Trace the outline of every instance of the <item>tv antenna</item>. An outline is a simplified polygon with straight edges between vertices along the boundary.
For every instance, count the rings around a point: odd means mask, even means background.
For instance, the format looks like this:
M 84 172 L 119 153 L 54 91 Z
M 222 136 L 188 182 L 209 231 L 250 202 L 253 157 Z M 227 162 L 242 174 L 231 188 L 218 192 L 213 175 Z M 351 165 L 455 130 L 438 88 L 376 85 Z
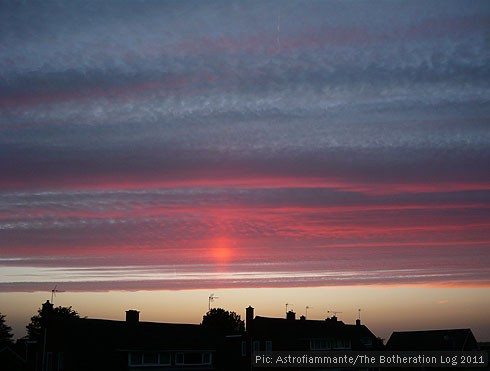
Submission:
M 208 300 L 209 298 L 208 305 L 208 310 L 212 309 L 211 308 L 211 304 L 214 300 L 220 298 L 216 296 L 214 296 L 213 292 L 209 297 Z
M 328 310 L 327 313 L 333 313 L 333 317 L 337 317 L 338 312 L 339 313 L 343 313 L 340 311 L 332 311 Z
M 287 303 L 285 304 L 286 310 L 286 315 L 288 312 L 288 306 L 291 306 L 295 304 Z
M 358 311 L 358 318 L 360 322 L 361 319 L 361 308 L 359 308 Z
M 56 297 L 56 293 L 59 292 L 63 292 L 65 291 L 59 290 L 57 289 L 57 285 L 55 285 L 55 286 L 51 291 L 51 303 L 54 304 L 54 297 Z
M 305 318 L 307 318 L 308 309 L 311 309 L 313 307 L 307 306 L 305 308 Z

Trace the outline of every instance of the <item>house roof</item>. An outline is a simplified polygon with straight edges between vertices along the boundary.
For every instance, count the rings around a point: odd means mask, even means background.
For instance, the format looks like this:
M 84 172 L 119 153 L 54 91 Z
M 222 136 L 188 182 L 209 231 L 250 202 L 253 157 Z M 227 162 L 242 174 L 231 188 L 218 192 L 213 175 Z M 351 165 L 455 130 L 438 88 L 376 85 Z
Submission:
M 24 363 L 25 361 L 22 357 L 9 346 L 8 345 L 6 346 L 0 347 L 0 356 L 3 360 L 4 357 L 11 358 L 18 360 L 20 362 Z
M 0 347 L 0 365 L 2 365 L 2 369 L 14 371 L 17 370 L 23 370 L 26 362 L 23 358 L 12 349 L 8 346 L 3 346 L 5 347 Z
M 336 321 L 328 319 L 323 321 L 319 320 L 291 320 L 280 318 L 272 318 L 256 316 L 254 319 L 254 331 L 256 334 L 262 332 L 270 333 L 272 330 L 275 333 L 285 332 L 289 334 L 293 331 L 299 334 L 303 334 L 305 337 L 312 338 L 316 336 L 325 337 L 326 332 L 333 337 L 347 337 L 363 335 L 368 336 L 374 336 L 370 330 L 365 325 L 352 325 L 336 320 Z
M 279 318 L 272 318 L 256 316 L 253 322 L 253 337 L 276 339 L 283 341 L 283 339 L 299 340 L 320 339 L 341 339 L 350 340 L 355 348 L 363 348 L 360 339 L 372 339 L 374 344 L 375 335 L 365 326 L 360 324 L 350 325 L 341 321 L 329 319 L 324 321 L 318 320 L 295 320 Z
M 145 322 L 130 323 L 123 321 L 97 319 L 75 318 L 61 320 L 54 324 L 54 331 L 61 335 L 62 341 L 81 346 L 100 347 L 124 350 L 215 350 L 218 337 L 211 330 L 200 325 Z
M 427 330 L 421 331 L 393 332 L 386 345 L 387 349 L 394 350 L 468 350 L 477 349 L 477 343 L 475 338 L 470 329 L 444 329 L 440 330 Z

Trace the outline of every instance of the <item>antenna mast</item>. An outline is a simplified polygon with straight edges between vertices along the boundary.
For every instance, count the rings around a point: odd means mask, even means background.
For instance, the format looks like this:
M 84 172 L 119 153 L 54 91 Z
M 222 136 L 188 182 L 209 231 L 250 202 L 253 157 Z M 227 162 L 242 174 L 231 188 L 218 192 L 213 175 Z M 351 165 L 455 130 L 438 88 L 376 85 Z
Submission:
M 305 318 L 306 320 L 307 316 L 308 309 L 313 308 L 309 306 L 306 306 L 305 309 Z
M 208 303 L 208 312 L 211 308 L 211 302 L 215 301 L 214 300 L 214 299 L 218 299 L 220 297 L 214 296 L 213 292 L 209 297 L 208 300 L 209 298 Z
M 51 291 L 51 303 L 54 304 L 54 297 L 56 297 L 56 293 L 59 292 L 63 292 L 65 291 L 59 290 L 57 289 L 57 285 L 55 285 L 55 286 Z
M 337 313 L 343 313 L 340 311 L 332 311 L 328 310 L 327 313 L 333 313 L 333 317 L 337 317 Z

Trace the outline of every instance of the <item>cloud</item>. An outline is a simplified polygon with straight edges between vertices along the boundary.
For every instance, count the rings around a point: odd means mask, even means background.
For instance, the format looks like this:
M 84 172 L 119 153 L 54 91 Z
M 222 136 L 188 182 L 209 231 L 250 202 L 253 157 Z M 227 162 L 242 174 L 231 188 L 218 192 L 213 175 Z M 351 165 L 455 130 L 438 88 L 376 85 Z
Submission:
M 487 38 L 490 9 L 487 2 L 474 2 L 469 6 L 458 1 L 363 4 L 359 3 L 302 1 L 243 2 L 123 2 L 94 4 L 76 1 L 68 3 L 29 3 L 3 2 L 0 9 L 0 234 L 3 267 L 113 265 L 109 255 L 124 269 L 128 256 L 146 268 L 162 257 L 179 266 L 190 260 L 196 264 L 210 264 L 213 241 L 220 236 L 236 240 L 235 257 L 251 263 L 258 256 L 270 263 L 300 255 L 307 264 L 291 276 L 279 269 L 273 277 L 242 277 L 232 285 L 307 285 L 380 282 L 380 267 L 372 260 L 363 278 L 354 278 L 356 269 L 346 268 L 351 275 L 342 282 L 334 279 L 323 266 L 319 275 L 308 275 L 315 259 L 341 262 L 342 250 L 357 251 L 365 260 L 372 251 L 392 268 L 389 282 L 447 282 L 452 273 L 457 282 L 488 282 L 488 273 L 483 267 L 474 278 L 468 271 L 488 260 L 490 133 L 488 129 L 490 90 L 485 82 L 490 78 Z M 187 282 L 154 280 L 128 286 L 187 287 Z M 107 282 L 94 281 L 104 289 L 125 285 L 115 275 Z M 20 283 L 13 279 L 3 287 L 33 287 L 43 282 L 34 280 Z M 422 248 L 442 269 L 428 268 L 422 260 Z M 483 258 L 478 261 L 462 253 L 476 250 Z M 214 276 L 203 282 L 216 284 Z M 72 287 L 85 287 L 82 281 Z

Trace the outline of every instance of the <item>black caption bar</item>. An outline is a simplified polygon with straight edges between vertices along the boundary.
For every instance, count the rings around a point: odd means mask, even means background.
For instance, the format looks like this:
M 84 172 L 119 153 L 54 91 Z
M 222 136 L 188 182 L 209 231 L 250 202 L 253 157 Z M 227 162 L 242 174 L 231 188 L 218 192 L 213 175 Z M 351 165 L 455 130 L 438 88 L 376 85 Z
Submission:
M 486 367 L 488 364 L 488 353 L 483 351 L 412 351 L 408 352 L 402 351 L 397 352 L 385 351 L 374 351 L 366 352 L 348 351 L 344 352 L 338 351 L 332 351 L 324 352 L 320 351 L 302 352 L 278 352 L 257 352 L 252 354 L 252 365 L 255 367 L 326 367 Z

